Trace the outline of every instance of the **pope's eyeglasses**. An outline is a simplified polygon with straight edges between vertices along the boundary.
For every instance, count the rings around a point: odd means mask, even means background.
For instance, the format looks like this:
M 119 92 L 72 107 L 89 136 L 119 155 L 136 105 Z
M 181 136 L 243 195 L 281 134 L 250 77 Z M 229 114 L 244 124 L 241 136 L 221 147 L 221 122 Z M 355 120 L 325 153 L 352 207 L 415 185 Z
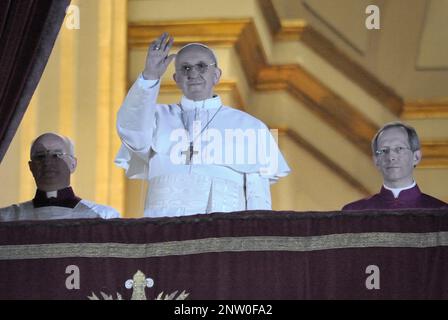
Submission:
M 199 62 L 198 64 L 193 65 L 187 64 L 183 64 L 179 69 L 184 76 L 187 76 L 190 71 L 194 68 L 198 73 L 203 74 L 207 72 L 209 67 L 217 64 L 215 63 L 207 64 L 203 62 Z

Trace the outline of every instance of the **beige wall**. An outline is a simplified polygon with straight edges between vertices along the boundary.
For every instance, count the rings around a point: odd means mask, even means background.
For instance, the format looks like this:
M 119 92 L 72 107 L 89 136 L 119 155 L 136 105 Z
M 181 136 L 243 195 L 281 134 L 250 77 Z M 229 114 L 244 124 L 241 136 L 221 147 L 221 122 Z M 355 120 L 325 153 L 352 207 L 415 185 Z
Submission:
M 339 210 L 346 203 L 362 198 L 363 194 L 359 192 L 336 175 L 331 170 L 321 163 L 305 150 L 292 141 L 288 136 L 280 135 L 280 146 L 288 163 L 292 170 L 291 174 L 272 186 L 273 210 L 319 211 L 328 211 Z
M 426 22 L 422 31 L 418 57 L 417 64 L 418 68 L 436 68 L 438 69 L 443 68 L 448 69 L 448 33 L 444 32 L 439 32 L 439 30 L 448 30 L 448 20 L 447 16 L 448 10 L 448 0 L 430 0 L 427 4 L 425 16 Z M 437 50 L 432 49 L 437 47 Z
M 447 97 L 448 70 L 447 65 L 448 36 L 446 30 L 448 22 L 448 2 L 444 0 L 374 0 L 370 1 L 360 0 L 341 0 L 337 1 L 325 0 L 295 1 L 283 0 L 273 0 L 274 4 L 280 16 L 289 20 L 304 19 L 329 39 L 340 49 L 352 59 L 360 63 L 370 72 L 391 88 L 406 100 L 430 99 Z M 365 8 L 371 4 L 377 5 L 380 10 L 380 30 L 366 30 L 364 23 L 366 17 Z

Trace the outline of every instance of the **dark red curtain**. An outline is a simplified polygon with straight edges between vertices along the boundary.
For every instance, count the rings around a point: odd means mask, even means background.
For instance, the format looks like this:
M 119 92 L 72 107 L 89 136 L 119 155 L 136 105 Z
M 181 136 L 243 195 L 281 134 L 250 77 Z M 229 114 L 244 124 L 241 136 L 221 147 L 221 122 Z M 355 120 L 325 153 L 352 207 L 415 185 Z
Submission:
M 3 158 L 15 134 L 40 79 L 53 47 L 56 38 L 64 19 L 66 7 L 70 4 L 70 0 L 0 0 L 0 7 L 0 163 Z
M 101 291 L 116 300 L 119 294 L 124 300 L 131 299 L 137 288 L 149 299 L 154 299 L 162 292 L 166 294 L 188 292 L 188 300 L 208 300 L 347 299 L 448 299 L 448 210 L 403 210 L 378 212 L 372 211 L 341 213 L 255 211 L 211 214 L 182 217 L 102 220 L 98 219 L 6 222 L 0 223 L 0 299 L 86 299 L 93 294 L 102 299 Z M 136 275 L 139 271 L 152 281 L 149 287 L 142 285 L 130 288 L 124 284 Z

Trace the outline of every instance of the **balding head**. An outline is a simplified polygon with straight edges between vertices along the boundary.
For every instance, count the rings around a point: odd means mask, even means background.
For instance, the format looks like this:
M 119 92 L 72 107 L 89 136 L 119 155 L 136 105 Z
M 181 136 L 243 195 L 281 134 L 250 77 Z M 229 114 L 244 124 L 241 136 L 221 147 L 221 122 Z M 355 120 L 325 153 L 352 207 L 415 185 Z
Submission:
M 30 157 L 29 166 L 37 185 L 38 189 L 42 191 L 53 191 L 62 189 L 66 187 L 70 186 L 70 175 L 75 171 L 77 164 L 77 160 L 74 155 L 74 147 L 69 138 L 50 132 L 41 135 L 33 141 L 30 151 Z
M 217 58 L 213 50 L 207 46 L 201 43 L 190 43 L 180 48 L 176 55 L 176 67 L 178 67 L 178 61 L 181 61 L 181 58 L 184 53 L 188 52 L 193 50 L 199 52 L 203 52 L 209 57 L 211 62 L 215 64 L 216 67 L 218 67 L 218 63 Z
M 51 145 L 58 149 L 58 147 L 64 152 L 71 156 L 75 157 L 74 150 L 74 146 L 72 142 L 69 138 L 52 132 L 48 132 L 41 135 L 36 138 L 32 143 L 30 150 L 30 159 L 37 150 L 39 150 L 38 146 L 43 145 Z

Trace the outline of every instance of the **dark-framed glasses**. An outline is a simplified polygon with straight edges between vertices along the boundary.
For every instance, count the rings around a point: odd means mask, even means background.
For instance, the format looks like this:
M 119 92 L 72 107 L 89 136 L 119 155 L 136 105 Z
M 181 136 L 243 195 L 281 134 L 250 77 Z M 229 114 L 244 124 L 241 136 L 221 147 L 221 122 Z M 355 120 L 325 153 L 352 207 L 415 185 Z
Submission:
M 204 62 L 200 62 L 194 65 L 188 64 L 183 64 L 179 69 L 184 76 L 188 75 L 189 72 L 194 68 L 198 73 L 203 74 L 207 72 L 209 67 L 212 66 L 216 65 L 216 63 L 213 63 L 207 64 Z
M 37 162 L 41 162 L 47 159 L 48 158 L 54 160 L 61 159 L 65 156 L 73 157 L 72 156 L 71 154 L 56 150 L 47 150 L 45 151 L 40 151 L 35 153 L 31 156 L 31 160 Z
M 391 148 L 388 147 L 382 148 L 381 148 L 375 151 L 376 156 L 389 155 L 391 151 L 392 150 L 397 154 L 403 154 L 407 151 L 405 150 L 411 150 L 409 147 L 399 146 Z

